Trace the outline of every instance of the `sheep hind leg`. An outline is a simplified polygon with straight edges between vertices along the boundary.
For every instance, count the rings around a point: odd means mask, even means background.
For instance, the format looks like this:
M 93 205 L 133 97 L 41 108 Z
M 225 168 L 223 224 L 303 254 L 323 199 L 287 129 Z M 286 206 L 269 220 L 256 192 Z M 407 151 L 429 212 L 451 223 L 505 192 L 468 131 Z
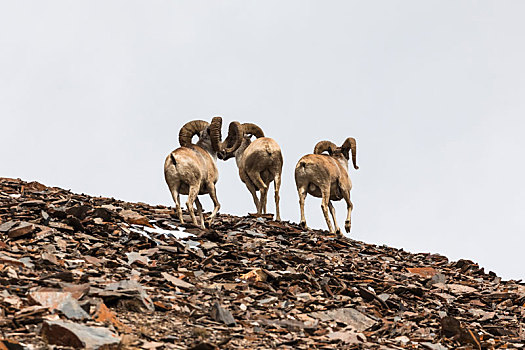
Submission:
M 189 188 L 187 201 L 186 204 L 192 220 L 192 223 L 196 226 L 198 226 L 197 220 L 194 211 L 193 203 L 194 203 L 197 197 L 199 191 L 199 187 L 197 186 L 193 186 Z
M 257 209 L 257 214 L 262 214 L 265 195 L 267 193 L 268 187 L 263 181 L 259 172 L 251 172 L 253 173 L 248 173 L 249 177 L 252 181 L 256 188 L 258 188 L 260 192 L 260 198 Z
M 259 200 L 257 196 L 257 190 L 249 178 L 247 180 L 246 178 L 245 184 L 252 196 L 256 209 L 257 211 L 259 207 Z
M 203 213 L 203 209 L 200 201 L 198 197 L 198 195 L 195 200 L 196 205 L 201 224 L 200 226 L 204 229 L 205 227 Z
M 330 200 L 328 203 L 330 212 L 334 223 L 336 234 L 341 235 L 341 231 L 337 224 L 336 217 L 335 209 Z
M 267 214 L 267 198 L 270 186 L 270 182 L 264 184 L 267 186 L 265 187 L 264 192 L 261 192 L 261 197 L 262 205 L 261 203 L 262 210 L 262 214 Z
M 261 193 L 261 214 L 267 214 L 267 204 L 268 186 L 265 191 Z
M 172 196 L 175 203 L 175 211 L 179 219 L 180 224 L 184 224 L 184 222 L 182 214 L 182 209 L 180 203 L 179 186 L 178 182 L 171 190 L 170 188 Z
M 329 232 L 334 233 L 334 231 L 330 220 L 329 215 L 328 209 L 330 201 L 329 200 L 329 194 L 330 196 L 329 187 L 328 189 L 324 188 L 326 189 L 321 189 L 322 195 L 322 199 L 321 206 L 323 214 L 329 230 Z
M 304 229 L 308 229 L 307 225 L 306 224 L 306 220 L 304 210 L 305 200 L 307 195 L 307 191 L 306 187 L 298 187 L 298 191 L 300 208 L 300 213 L 301 217 L 300 222 L 300 226 L 304 228 Z
M 350 199 L 350 194 L 351 193 L 347 192 L 342 194 L 347 204 L 347 217 L 345 221 L 345 230 L 348 234 L 350 232 L 351 226 L 351 215 L 353 208 L 353 204 Z
M 280 200 L 279 193 L 281 182 L 281 175 L 282 174 L 278 173 L 275 175 L 274 182 L 274 188 L 275 192 L 274 196 L 275 200 L 276 216 L 276 221 L 281 221 L 280 215 L 279 200 Z
M 217 213 L 220 209 L 220 204 L 217 198 L 215 185 L 214 183 L 210 183 L 206 185 L 209 189 L 209 194 L 214 204 L 214 208 L 209 218 L 208 223 L 208 224 L 210 228 L 213 221 L 213 220 Z

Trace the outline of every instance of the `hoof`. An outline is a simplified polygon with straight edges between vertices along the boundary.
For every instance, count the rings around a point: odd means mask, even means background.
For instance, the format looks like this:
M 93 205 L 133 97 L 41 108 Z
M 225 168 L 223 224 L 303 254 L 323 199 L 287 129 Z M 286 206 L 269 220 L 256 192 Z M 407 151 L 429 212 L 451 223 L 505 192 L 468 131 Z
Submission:
M 306 226 L 306 222 L 300 222 L 300 226 L 304 229 L 308 229 L 307 224 Z
M 337 228 L 335 232 L 335 234 L 340 235 L 342 234 L 340 228 Z
M 348 234 L 349 233 L 351 228 L 351 224 L 350 221 L 345 221 L 345 230 Z

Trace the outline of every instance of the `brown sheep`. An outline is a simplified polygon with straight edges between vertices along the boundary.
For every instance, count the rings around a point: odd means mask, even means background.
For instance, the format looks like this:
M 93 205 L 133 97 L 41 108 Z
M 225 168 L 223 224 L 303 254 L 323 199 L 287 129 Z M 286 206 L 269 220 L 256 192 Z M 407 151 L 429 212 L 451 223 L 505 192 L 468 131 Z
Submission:
M 317 143 L 314 149 L 314 154 L 305 155 L 300 159 L 295 168 L 295 179 L 299 197 L 301 217 L 300 224 L 306 228 L 306 221 L 304 211 L 305 199 L 308 193 L 315 197 L 322 198 L 321 207 L 330 232 L 341 233 L 336 221 L 335 210 L 331 202 L 333 200 L 338 201 L 344 198 L 347 204 L 347 217 L 345 221 L 345 229 L 347 233 L 350 232 L 351 224 L 351 213 L 353 208 L 353 204 L 350 200 L 350 192 L 352 185 L 348 172 L 349 151 L 352 150 L 352 161 L 355 169 L 359 168 L 356 163 L 356 143 L 355 139 L 350 137 L 346 139 L 342 146 L 338 147 L 330 141 L 321 141 Z M 328 210 L 330 210 L 334 223 L 335 231 L 329 218 Z M 327 150 L 328 154 L 321 154 Z
M 215 185 L 218 179 L 218 170 L 216 165 L 217 151 L 232 151 L 240 146 L 240 125 L 237 121 L 230 124 L 228 137 L 225 142 L 221 142 L 221 134 L 222 118 L 214 117 L 210 125 L 207 121 L 196 120 L 186 123 L 179 132 L 180 147 L 170 153 L 165 160 L 164 170 L 165 179 L 172 195 L 180 222 L 184 224 L 179 194 L 188 195 L 186 205 L 194 225 L 198 225 L 192 205 L 195 201 L 201 222 L 201 228 L 205 227 L 201 204 L 197 195 L 209 194 L 214 204 L 214 208 L 207 225 L 211 224 L 220 207 L 216 194 Z M 198 135 L 200 140 L 194 145 L 191 140 L 194 135 Z
M 275 140 L 264 136 L 262 129 L 256 125 L 251 123 L 242 123 L 241 144 L 235 151 L 221 151 L 218 155 L 219 159 L 226 160 L 235 157 L 241 179 L 251 193 L 254 202 L 257 210 L 257 214 L 266 214 L 267 196 L 270 183 L 274 180 L 276 215 L 276 220 L 280 221 L 279 199 L 279 191 L 281 183 L 281 176 L 283 163 L 283 159 L 280 147 Z M 252 142 L 251 139 L 252 135 L 257 138 Z M 257 197 L 257 191 L 260 191 L 260 198 Z

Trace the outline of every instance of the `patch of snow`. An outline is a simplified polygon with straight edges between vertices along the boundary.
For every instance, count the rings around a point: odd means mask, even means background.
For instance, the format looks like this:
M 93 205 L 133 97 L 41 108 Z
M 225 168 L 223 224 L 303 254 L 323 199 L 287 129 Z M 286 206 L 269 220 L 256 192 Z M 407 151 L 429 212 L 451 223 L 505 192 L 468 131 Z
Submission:
M 190 237 L 195 237 L 195 235 L 191 233 L 186 232 L 182 229 L 172 225 L 169 226 L 175 229 L 169 230 L 160 228 L 154 225 L 153 228 L 141 225 L 134 224 L 130 226 L 130 230 L 134 232 L 138 233 L 147 238 L 151 240 L 156 241 L 151 235 L 152 234 L 162 235 L 168 237 L 173 237 L 180 240 L 184 240 Z
M 147 227 L 143 227 L 144 230 L 150 233 L 156 233 L 161 235 L 174 237 L 182 240 L 191 237 L 195 237 L 195 235 L 190 233 L 186 232 L 179 228 L 177 228 L 173 230 L 168 230 L 160 228 L 155 226 L 154 228 Z
M 199 249 L 200 242 L 194 241 L 190 239 L 186 242 L 186 245 L 191 249 Z

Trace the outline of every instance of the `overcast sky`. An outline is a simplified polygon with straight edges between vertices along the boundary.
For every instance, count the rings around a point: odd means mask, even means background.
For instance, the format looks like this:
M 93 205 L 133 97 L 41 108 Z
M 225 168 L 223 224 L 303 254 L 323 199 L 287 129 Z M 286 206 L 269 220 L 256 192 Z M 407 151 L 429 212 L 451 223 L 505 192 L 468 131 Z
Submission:
M 371 243 L 384 244 L 415 252 L 441 253 L 453 260 L 468 258 L 508 279 L 525 279 L 523 252 L 525 241 L 525 192 L 524 188 L 525 114 L 525 2 L 519 1 L 191 1 L 0 1 L 0 176 L 19 177 L 80 192 L 154 204 L 173 205 L 163 177 L 163 163 L 167 154 L 178 146 L 178 131 L 186 121 L 222 116 L 225 121 L 255 122 L 280 144 L 284 158 L 281 210 L 283 220 L 299 221 L 299 205 L 292 171 L 300 156 L 311 153 L 316 142 L 327 138 L 340 145 L 349 135 L 357 138 L 358 171 L 351 169 L 353 209 L 351 238 Z M 217 186 L 221 212 L 242 215 L 255 210 L 250 194 L 239 179 L 235 161 L 219 162 L 220 179 Z M 306 201 L 308 225 L 315 228 L 326 228 L 318 199 L 308 196 Z M 346 205 L 342 201 L 335 204 L 339 223 L 344 223 Z M 202 201 L 207 212 L 213 208 L 208 196 Z M 274 212 L 272 192 L 268 207 Z

